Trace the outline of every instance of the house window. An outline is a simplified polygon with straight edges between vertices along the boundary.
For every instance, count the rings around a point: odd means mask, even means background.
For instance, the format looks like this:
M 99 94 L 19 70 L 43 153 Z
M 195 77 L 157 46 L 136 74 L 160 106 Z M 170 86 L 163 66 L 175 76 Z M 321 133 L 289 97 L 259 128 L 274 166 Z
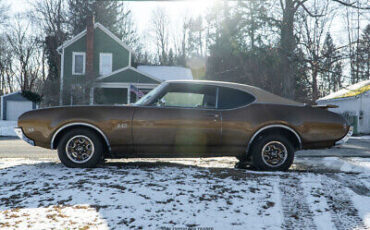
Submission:
M 99 72 L 100 75 L 106 75 L 111 73 L 112 71 L 112 54 L 110 53 L 100 53 L 100 57 Z
M 85 74 L 85 61 L 86 63 L 85 53 L 83 52 L 73 52 L 72 69 L 72 74 L 75 75 L 81 75 Z

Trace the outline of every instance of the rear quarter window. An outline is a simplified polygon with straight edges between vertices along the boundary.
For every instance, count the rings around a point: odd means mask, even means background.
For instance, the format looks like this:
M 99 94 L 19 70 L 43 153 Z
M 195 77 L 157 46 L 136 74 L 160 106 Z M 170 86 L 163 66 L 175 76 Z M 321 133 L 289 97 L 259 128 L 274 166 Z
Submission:
M 235 89 L 229 88 L 219 87 L 219 93 L 218 108 L 221 109 L 229 109 L 241 107 L 247 105 L 251 103 L 255 100 L 255 97 L 248 93 Z

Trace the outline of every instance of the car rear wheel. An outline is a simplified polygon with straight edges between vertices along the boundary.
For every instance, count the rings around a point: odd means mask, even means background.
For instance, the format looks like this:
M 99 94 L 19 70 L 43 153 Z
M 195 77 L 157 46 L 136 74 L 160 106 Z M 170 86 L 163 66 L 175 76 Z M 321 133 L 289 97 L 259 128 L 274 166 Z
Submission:
M 259 139 L 252 145 L 251 150 L 251 162 L 254 167 L 259 170 L 268 171 L 284 171 L 289 169 L 293 162 L 294 158 L 294 147 L 288 139 L 283 136 L 277 135 L 268 135 Z
M 66 133 L 61 139 L 58 145 L 58 154 L 59 158 L 64 165 L 68 167 L 77 168 L 88 168 L 95 167 L 99 162 L 103 153 L 103 146 L 101 141 L 98 135 L 94 132 L 90 130 L 86 129 L 78 128 L 79 129 L 74 129 Z

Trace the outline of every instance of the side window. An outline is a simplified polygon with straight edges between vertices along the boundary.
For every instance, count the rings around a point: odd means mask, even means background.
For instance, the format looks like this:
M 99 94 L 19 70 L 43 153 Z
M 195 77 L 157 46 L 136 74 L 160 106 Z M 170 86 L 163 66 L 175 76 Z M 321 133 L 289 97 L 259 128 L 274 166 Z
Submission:
M 221 109 L 230 109 L 239 107 L 244 106 L 249 104 L 255 100 L 255 97 L 245 92 L 238 90 L 230 88 L 219 87 L 219 93 L 218 108 Z
M 197 85 L 181 84 L 177 84 L 170 87 L 165 94 L 158 99 L 156 103 L 157 106 L 180 107 L 193 108 L 206 108 L 210 109 L 215 108 L 216 104 L 216 87 Z
M 204 95 L 204 94 L 193 93 L 181 92 L 169 92 L 163 97 L 162 98 L 162 102 L 164 102 L 166 106 L 186 107 L 201 107 L 203 103 Z
M 85 74 L 85 53 L 83 52 L 73 52 L 72 61 L 72 74 L 75 75 L 81 75 Z

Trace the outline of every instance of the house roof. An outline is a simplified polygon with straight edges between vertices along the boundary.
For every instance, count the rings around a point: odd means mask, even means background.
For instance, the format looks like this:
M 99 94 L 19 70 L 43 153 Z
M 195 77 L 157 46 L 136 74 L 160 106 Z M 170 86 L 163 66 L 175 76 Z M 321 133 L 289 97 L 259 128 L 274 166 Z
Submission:
M 140 71 L 150 75 L 156 78 L 164 81 L 171 80 L 193 80 L 193 76 L 191 71 L 189 68 L 173 66 L 154 66 L 140 65 L 136 68 Z
M 99 28 L 119 44 L 129 51 L 131 53 L 133 53 L 132 49 L 130 48 L 121 40 L 105 27 L 99 23 L 95 23 L 94 25 L 94 29 Z M 68 47 L 69 46 L 84 36 L 87 32 L 86 28 L 85 30 L 84 30 L 69 40 L 65 41 L 62 45 L 57 48 L 58 53 L 59 52 L 64 48 Z
M 6 97 L 17 94 L 21 94 L 23 92 L 20 91 L 16 91 L 14 92 L 2 95 L 1 97 Z
M 366 80 L 349 86 L 345 88 L 333 93 L 319 99 L 317 100 L 319 101 L 335 99 L 346 98 L 357 96 L 366 92 L 370 90 L 370 80 Z
M 107 75 L 99 77 L 95 80 L 100 81 L 101 81 L 114 75 L 127 70 L 131 70 L 143 75 L 153 80 L 158 82 L 162 82 L 162 80 L 145 72 L 139 70 L 131 66 L 127 66 L 127 67 L 122 68 L 115 71 Z

